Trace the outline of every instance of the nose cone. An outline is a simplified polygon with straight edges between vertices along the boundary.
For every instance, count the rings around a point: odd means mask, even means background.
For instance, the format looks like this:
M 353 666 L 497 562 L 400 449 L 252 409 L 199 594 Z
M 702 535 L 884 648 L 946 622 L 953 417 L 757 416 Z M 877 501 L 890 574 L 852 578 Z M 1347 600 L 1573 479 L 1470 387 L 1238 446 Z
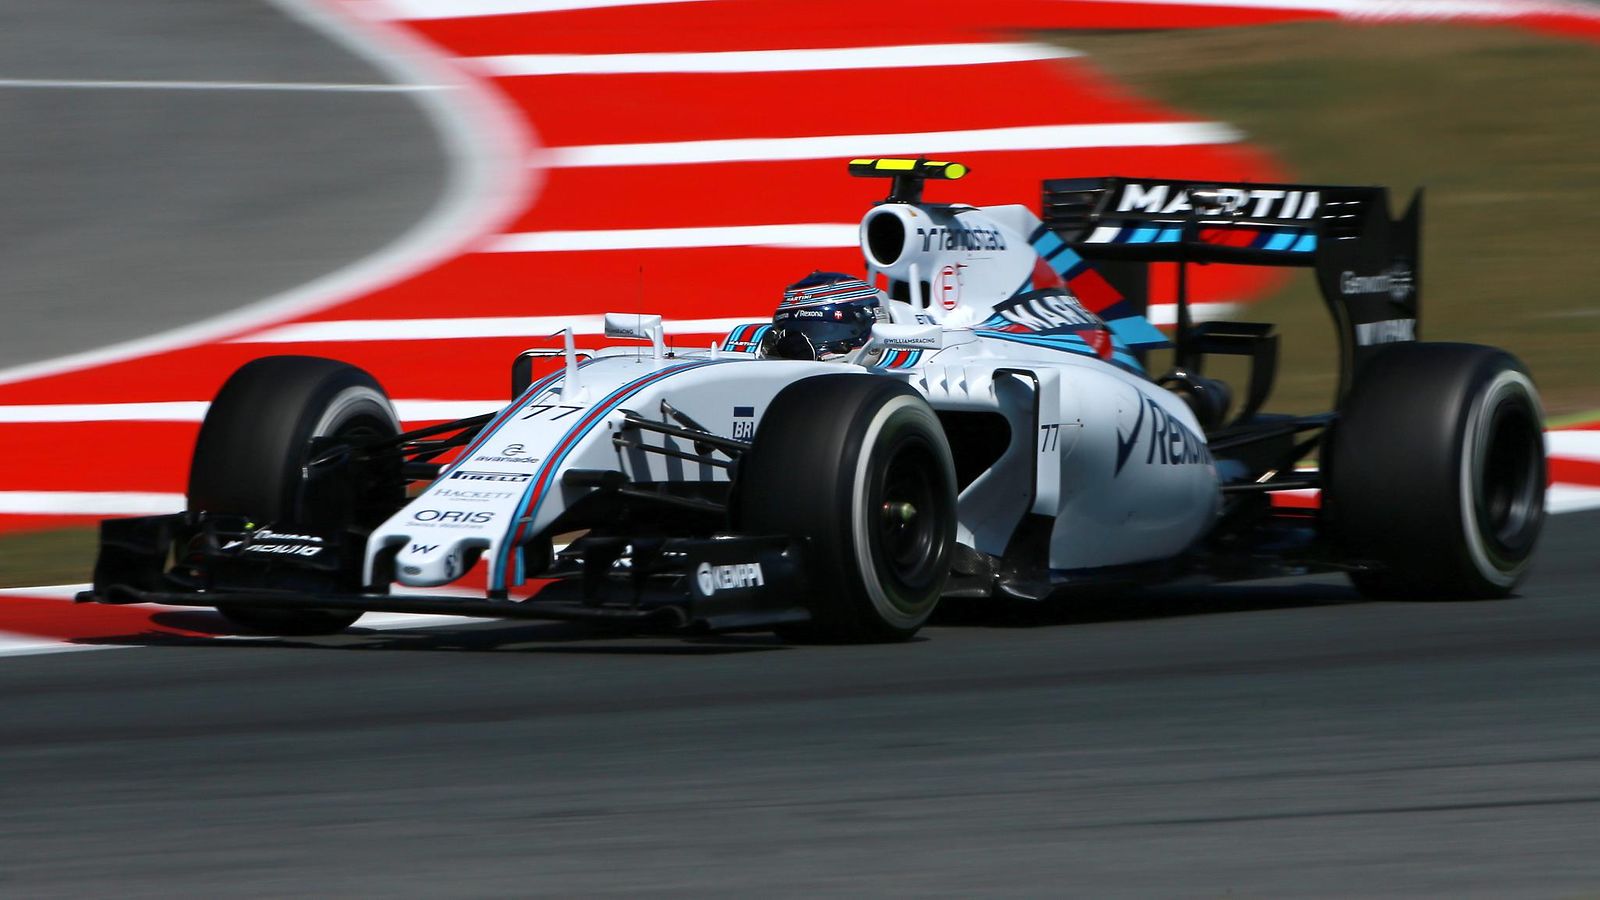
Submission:
M 424 538 L 407 541 L 395 558 L 396 579 L 403 585 L 417 587 L 434 587 L 450 583 L 461 577 L 468 569 L 467 556 L 472 549 L 464 539 L 451 543 L 432 541 Z

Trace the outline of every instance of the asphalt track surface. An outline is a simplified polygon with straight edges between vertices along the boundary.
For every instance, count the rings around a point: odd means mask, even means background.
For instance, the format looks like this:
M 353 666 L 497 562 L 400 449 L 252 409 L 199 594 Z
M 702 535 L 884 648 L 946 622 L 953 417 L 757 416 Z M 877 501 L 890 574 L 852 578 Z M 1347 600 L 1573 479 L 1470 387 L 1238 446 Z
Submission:
M 309 281 L 378 249 L 420 219 L 442 189 L 444 162 L 436 138 L 412 97 L 398 93 L 38 85 L 42 81 L 335 84 L 383 84 L 387 80 L 365 63 L 260 0 L 8 0 L 0 9 L 0 79 L 28 80 L 33 86 L 0 85 L 0 310 L 0 368 L 154 334 L 238 307 Z
M 1600 513 L 1554 518 L 1523 597 L 1484 603 L 1368 603 L 1328 581 L 1162 593 L 1033 616 L 934 626 L 908 646 L 786 647 L 765 636 L 698 639 L 609 637 L 566 625 L 500 625 L 278 642 L 149 637 L 150 649 L 8 659 L 2 686 L 0 893 L 16 896 L 241 895 L 907 894 L 962 896 L 1575 896 L 1600 889 L 1594 825 L 1600 804 L 1600 720 L 1593 714 L 1600 618 L 1591 564 Z

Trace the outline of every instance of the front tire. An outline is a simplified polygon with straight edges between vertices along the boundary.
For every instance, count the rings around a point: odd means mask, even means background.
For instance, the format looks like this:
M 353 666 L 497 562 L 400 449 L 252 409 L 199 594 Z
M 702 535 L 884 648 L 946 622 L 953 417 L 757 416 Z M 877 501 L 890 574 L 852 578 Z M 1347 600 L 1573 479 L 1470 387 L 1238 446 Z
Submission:
M 315 440 L 364 440 L 398 435 L 399 421 L 381 386 L 369 373 L 349 364 L 317 357 L 279 356 L 254 360 L 238 369 L 221 388 L 202 423 L 192 460 L 187 495 L 189 510 L 245 516 L 261 524 L 287 523 L 329 533 L 352 527 L 374 527 L 404 502 L 404 484 L 397 471 L 366 472 L 365 477 L 310 479 L 306 467 Z M 337 633 L 355 623 L 360 612 L 325 610 L 275 610 L 223 607 L 218 611 L 232 622 L 265 633 L 303 635 Z
M 951 452 L 936 415 L 921 396 L 901 382 L 869 375 L 829 375 L 805 379 L 782 390 L 767 409 L 740 471 L 738 508 L 741 531 L 754 534 L 787 534 L 806 539 L 812 592 L 812 624 L 783 631 L 787 637 L 846 642 L 902 641 L 911 638 L 934 611 L 947 579 L 956 523 L 956 478 Z
M 1376 569 L 1351 573 L 1354 585 L 1368 596 L 1457 599 L 1507 597 L 1525 573 L 1543 522 L 1546 475 L 1541 409 L 1537 391 L 1523 366 L 1512 355 L 1494 348 L 1466 344 L 1418 343 L 1394 345 L 1368 361 L 1341 408 L 1324 453 L 1323 521 L 1335 545 L 1348 557 L 1376 562 Z

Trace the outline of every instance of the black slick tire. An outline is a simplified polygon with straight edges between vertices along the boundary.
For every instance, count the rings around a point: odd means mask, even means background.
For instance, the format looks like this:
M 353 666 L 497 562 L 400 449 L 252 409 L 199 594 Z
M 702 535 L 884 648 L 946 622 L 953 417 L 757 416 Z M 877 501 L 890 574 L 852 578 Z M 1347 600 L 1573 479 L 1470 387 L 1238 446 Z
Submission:
M 947 579 L 956 526 L 956 478 L 952 455 L 935 413 L 918 393 L 899 381 L 877 376 L 840 374 L 808 378 L 781 390 L 766 412 L 740 468 L 736 506 L 740 531 L 752 534 L 787 534 L 806 539 L 813 622 L 779 632 L 787 638 L 838 642 L 884 642 L 910 639 L 932 614 Z
M 278 356 L 258 359 L 244 365 L 227 380 L 211 404 L 198 435 L 186 491 L 189 510 L 245 516 L 259 523 L 289 523 L 328 532 L 374 526 L 403 503 L 404 485 L 397 475 L 370 481 L 333 479 L 313 484 L 307 479 L 306 464 L 315 439 L 347 437 L 357 439 L 398 435 L 399 422 L 381 386 L 369 373 L 349 364 L 317 357 Z M 301 635 L 335 633 L 349 627 L 362 615 L 358 612 L 327 610 L 286 611 L 221 607 L 218 611 L 233 622 L 264 633 Z
M 1327 535 L 1346 558 L 1375 563 L 1374 568 L 1351 573 L 1352 582 L 1369 597 L 1416 599 L 1476 599 L 1508 596 L 1524 575 L 1543 522 L 1546 477 L 1541 408 L 1536 388 L 1522 365 L 1510 354 L 1491 347 L 1450 343 L 1406 343 L 1386 348 L 1366 364 L 1342 406 L 1323 452 L 1323 520 Z

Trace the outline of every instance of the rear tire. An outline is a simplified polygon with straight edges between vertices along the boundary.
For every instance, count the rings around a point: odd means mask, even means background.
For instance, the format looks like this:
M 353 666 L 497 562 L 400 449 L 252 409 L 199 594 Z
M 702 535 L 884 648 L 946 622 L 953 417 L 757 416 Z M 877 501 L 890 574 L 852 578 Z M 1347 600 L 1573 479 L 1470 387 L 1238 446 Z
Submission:
M 829 375 L 805 379 L 780 391 L 766 412 L 740 470 L 737 507 L 742 531 L 753 534 L 787 534 L 807 540 L 813 622 L 779 632 L 787 638 L 847 642 L 903 641 L 913 636 L 933 612 L 946 582 L 956 526 L 956 477 L 951 452 L 935 414 L 922 397 L 902 382 L 869 375 Z
M 325 479 L 312 484 L 305 470 L 314 439 L 324 438 L 366 439 L 398 435 L 400 424 L 383 389 L 371 375 L 350 364 L 315 357 L 279 356 L 255 360 L 238 369 L 221 388 L 202 423 L 192 460 L 187 492 L 189 510 L 245 516 L 261 524 L 288 523 L 324 532 L 377 525 L 404 502 L 404 484 L 397 471 L 365 479 Z M 223 607 L 218 611 L 233 622 L 258 631 L 288 635 L 328 634 L 342 631 L 360 618 L 361 613 L 341 610 L 272 610 Z
M 1524 575 L 1542 525 L 1546 479 L 1541 410 L 1537 391 L 1523 366 L 1512 355 L 1498 349 L 1468 344 L 1421 343 L 1393 345 L 1368 361 L 1343 404 L 1324 451 L 1323 518 L 1329 536 L 1347 557 L 1378 563 L 1375 569 L 1351 573 L 1352 583 L 1367 596 L 1454 599 L 1503 597 L 1509 594 Z

